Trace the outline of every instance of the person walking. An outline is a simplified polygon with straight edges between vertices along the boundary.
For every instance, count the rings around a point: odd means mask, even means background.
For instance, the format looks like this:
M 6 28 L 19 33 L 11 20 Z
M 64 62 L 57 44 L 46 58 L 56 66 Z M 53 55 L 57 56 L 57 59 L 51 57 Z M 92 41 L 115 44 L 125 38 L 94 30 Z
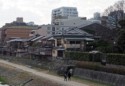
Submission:
M 73 74 L 73 69 L 70 69 L 68 72 L 68 80 L 71 80 L 72 72 Z
M 65 72 L 64 75 L 64 81 L 67 81 L 68 75 L 67 77 L 67 72 Z
M 68 75 L 68 80 L 71 80 L 71 73 L 69 71 L 67 75 Z

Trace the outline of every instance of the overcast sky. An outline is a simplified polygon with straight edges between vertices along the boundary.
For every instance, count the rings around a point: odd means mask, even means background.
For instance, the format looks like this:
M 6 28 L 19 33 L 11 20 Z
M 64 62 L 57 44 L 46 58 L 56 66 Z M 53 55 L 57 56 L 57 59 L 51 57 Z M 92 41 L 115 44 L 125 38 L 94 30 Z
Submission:
M 81 17 L 85 17 L 89 18 L 93 17 L 93 13 L 96 12 L 103 12 L 105 8 L 106 9 L 109 6 L 114 4 L 114 3 L 119 0 L 0 0 L 0 27 L 4 25 L 5 23 L 9 23 L 16 20 L 16 17 L 23 17 L 25 22 L 27 22 L 34 21 L 36 25 L 37 24 L 41 25 L 44 24 L 49 24 L 51 21 L 51 13 L 52 9 L 53 9 L 64 6 L 69 7 L 77 7 L 78 13 L 79 11 L 79 16 Z

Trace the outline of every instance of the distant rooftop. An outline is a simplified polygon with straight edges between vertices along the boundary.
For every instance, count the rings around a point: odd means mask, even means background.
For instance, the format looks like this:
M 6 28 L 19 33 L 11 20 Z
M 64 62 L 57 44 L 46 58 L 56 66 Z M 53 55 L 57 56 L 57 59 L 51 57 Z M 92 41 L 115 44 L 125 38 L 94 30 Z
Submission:
M 37 29 L 38 27 L 38 25 L 36 25 L 32 22 L 28 23 L 23 22 L 23 18 L 21 17 L 19 17 L 16 19 L 17 20 L 10 23 L 6 23 L 3 27 L 4 28 L 24 28 Z M 31 23 L 32 23 L 32 24 L 31 25 Z
M 75 7 L 66 7 L 62 6 L 64 7 L 55 8 L 54 10 L 66 8 L 71 8 L 78 9 Z

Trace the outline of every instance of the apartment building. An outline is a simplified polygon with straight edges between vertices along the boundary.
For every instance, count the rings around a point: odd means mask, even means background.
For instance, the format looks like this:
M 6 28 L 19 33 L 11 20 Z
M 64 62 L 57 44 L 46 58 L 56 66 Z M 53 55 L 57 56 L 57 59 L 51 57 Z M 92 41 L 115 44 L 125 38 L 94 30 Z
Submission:
M 23 18 L 17 18 L 17 20 L 11 23 L 7 23 L 3 26 L 1 30 L 2 30 L 2 36 L 1 34 L 2 40 L 3 42 L 7 41 L 11 39 L 18 38 L 28 38 L 34 35 L 35 35 L 35 30 L 39 27 L 37 26 L 31 26 L 27 25 L 24 21 L 23 23 Z
M 52 11 L 52 15 L 51 16 L 52 20 L 52 24 L 55 24 L 55 20 L 58 19 L 66 19 L 70 17 L 78 17 L 78 12 L 76 7 L 59 7 L 61 8 L 57 8 L 53 10 Z

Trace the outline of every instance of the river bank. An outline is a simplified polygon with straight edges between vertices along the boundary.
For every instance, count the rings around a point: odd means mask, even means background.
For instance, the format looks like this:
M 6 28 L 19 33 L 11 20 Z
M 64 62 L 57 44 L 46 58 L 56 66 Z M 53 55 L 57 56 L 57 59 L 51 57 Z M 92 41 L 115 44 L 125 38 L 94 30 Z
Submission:
M 25 86 L 61 86 L 57 83 L 55 83 L 51 81 L 45 79 L 38 76 L 32 75 L 34 74 L 28 73 L 26 72 L 11 66 L 10 66 L 0 63 L 0 76 L 4 78 L 5 79 L 7 84 L 12 85 L 17 85 L 25 83 L 27 80 L 34 79 L 30 82 L 26 84 L 28 85 Z
M 53 71 L 55 69 L 54 67 L 56 66 L 60 66 L 58 65 L 63 64 L 62 61 L 58 60 L 57 61 L 53 61 L 53 63 L 51 62 L 45 61 L 41 60 L 43 61 L 38 60 L 34 59 L 36 60 L 32 59 L 31 59 L 27 57 L 17 57 L 3 56 L 5 57 L 1 56 L 0 58 L 5 59 L 3 60 L 18 64 L 23 65 L 32 69 L 40 70 L 41 72 L 46 71 L 50 71 L 48 73 L 52 72 L 52 71 L 55 73 L 57 72 Z M 81 78 L 80 77 L 80 81 L 78 78 L 78 76 L 75 80 L 74 78 L 74 81 L 78 81 L 78 82 L 81 81 L 79 82 L 84 83 L 90 86 L 108 86 L 110 86 L 106 84 L 106 85 L 104 83 L 100 83 L 95 81 L 91 81 Z M 56 75 L 54 74 L 52 73 L 52 75 Z M 62 79 L 64 78 L 62 77 L 61 77 Z M 49 66 L 49 70 L 48 68 Z

